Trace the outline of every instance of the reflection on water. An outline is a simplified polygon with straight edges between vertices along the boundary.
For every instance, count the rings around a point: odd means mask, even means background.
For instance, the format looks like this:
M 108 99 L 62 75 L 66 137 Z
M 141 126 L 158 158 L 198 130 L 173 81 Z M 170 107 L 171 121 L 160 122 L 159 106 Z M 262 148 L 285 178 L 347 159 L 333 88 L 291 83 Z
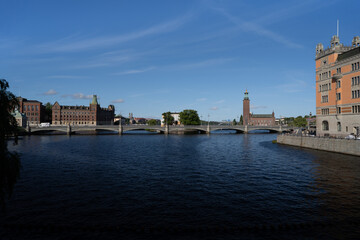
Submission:
M 14 185 L 15 185 L 20 175 L 20 170 L 21 166 L 20 157 L 16 152 L 9 152 L 7 148 L 7 147 L 6 143 L 4 146 L 0 147 L 0 206 L 4 212 L 6 200 L 10 198 L 13 192 Z
M 254 238 L 307 238 L 324 239 L 357 237 L 360 231 L 354 225 L 360 218 L 360 158 L 283 146 L 271 143 L 276 136 L 272 134 L 225 134 L 203 135 L 155 135 L 149 136 L 128 134 L 124 136 L 26 136 L 14 149 L 21 153 L 23 167 L 22 176 L 15 188 L 13 199 L 9 201 L 7 214 L 0 217 L 1 222 L 5 222 L 4 237 L 22 239 L 25 234 L 35 232 L 45 239 L 55 232 L 61 232 L 67 238 L 88 237 L 98 234 L 102 237 L 127 237 L 131 239 L 140 235 L 144 237 L 155 234 L 158 239 L 180 234 L 184 238 L 195 239 L 199 237 Z M 24 231 L 15 234 L 19 228 Z

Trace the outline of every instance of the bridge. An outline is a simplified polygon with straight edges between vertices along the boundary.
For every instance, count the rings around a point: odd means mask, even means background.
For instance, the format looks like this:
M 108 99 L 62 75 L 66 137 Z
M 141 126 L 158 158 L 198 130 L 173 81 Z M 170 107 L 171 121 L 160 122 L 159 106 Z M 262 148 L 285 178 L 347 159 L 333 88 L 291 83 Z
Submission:
M 152 131 L 165 134 L 196 131 L 200 133 L 205 133 L 209 134 L 214 131 L 225 130 L 234 130 L 238 133 L 248 133 L 252 131 L 259 130 L 266 130 L 270 132 L 279 133 L 294 129 L 291 127 L 285 127 L 280 125 L 270 126 L 257 126 L 229 125 L 188 125 L 184 126 L 180 125 L 171 126 L 162 126 L 156 125 L 152 126 L 148 125 L 132 124 L 134 125 L 54 125 L 47 127 L 27 127 L 26 129 L 28 133 L 39 133 L 58 132 L 62 132 L 68 134 L 73 134 L 83 132 L 93 132 L 106 131 L 113 132 L 118 134 L 122 134 L 130 131 L 141 130 Z

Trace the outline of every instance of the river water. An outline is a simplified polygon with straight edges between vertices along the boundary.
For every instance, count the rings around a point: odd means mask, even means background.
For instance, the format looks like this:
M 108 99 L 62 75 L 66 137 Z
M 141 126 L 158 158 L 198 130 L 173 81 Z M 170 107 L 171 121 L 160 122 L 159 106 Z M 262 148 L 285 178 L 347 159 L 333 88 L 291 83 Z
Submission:
M 360 158 L 351 156 L 303 149 L 273 144 L 276 134 L 223 134 L 201 135 L 143 135 L 130 134 L 122 136 L 112 135 L 76 136 L 28 136 L 20 140 L 18 145 L 10 147 L 21 155 L 22 166 L 21 177 L 15 187 L 13 195 L 7 203 L 5 212 L 0 213 L 1 230 L 0 239 L 61 239 L 94 238 L 163 239 L 173 238 L 180 239 L 270 239 L 277 238 L 300 239 L 355 239 L 359 237 L 358 222 L 360 218 Z

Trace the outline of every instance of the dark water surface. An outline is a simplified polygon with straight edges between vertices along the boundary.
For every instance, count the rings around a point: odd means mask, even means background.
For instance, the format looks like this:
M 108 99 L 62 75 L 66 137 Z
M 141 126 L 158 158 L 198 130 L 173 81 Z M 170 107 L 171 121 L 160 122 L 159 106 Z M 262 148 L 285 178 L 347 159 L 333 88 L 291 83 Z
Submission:
M 273 134 L 215 134 L 208 135 L 156 135 L 48 136 L 36 136 L 24 137 L 17 146 L 11 148 L 21 154 L 22 165 L 21 178 L 15 186 L 13 197 L 7 202 L 6 212 L 1 212 L 0 222 L 6 227 L 0 227 L 2 239 L 64 239 L 93 238 L 166 239 L 170 236 L 177 239 L 277 238 L 300 239 L 353 239 L 360 238 L 358 224 L 360 217 L 360 158 L 343 155 L 283 146 L 271 143 L 277 136 Z

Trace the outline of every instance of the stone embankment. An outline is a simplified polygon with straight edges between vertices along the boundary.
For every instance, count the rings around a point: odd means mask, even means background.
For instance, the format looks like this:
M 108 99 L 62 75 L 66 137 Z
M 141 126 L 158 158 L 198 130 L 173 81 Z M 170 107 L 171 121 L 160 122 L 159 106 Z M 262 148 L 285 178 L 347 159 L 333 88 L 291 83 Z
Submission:
M 282 134 L 283 135 L 278 135 L 277 139 L 277 143 L 282 144 L 314 149 L 319 150 L 334 152 L 353 155 L 360 156 L 360 140 L 350 140 L 346 139 L 326 138 L 319 137 L 303 136 L 298 136 Z

